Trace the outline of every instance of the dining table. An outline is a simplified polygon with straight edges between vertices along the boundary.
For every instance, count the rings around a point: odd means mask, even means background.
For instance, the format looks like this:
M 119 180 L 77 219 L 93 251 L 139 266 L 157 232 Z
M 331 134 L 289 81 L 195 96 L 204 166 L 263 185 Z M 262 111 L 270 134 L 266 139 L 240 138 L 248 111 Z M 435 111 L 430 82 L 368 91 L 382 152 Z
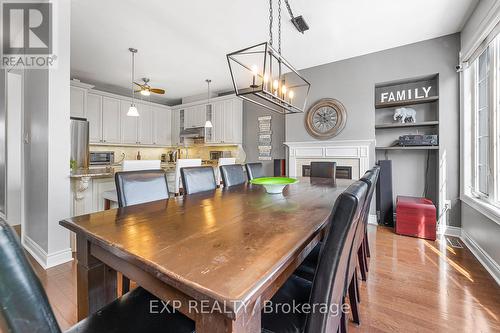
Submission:
M 64 219 L 59 224 L 76 234 L 77 286 L 77 318 L 81 320 L 117 298 L 117 271 L 125 276 L 195 322 L 196 332 L 261 332 L 261 310 L 323 237 L 329 222 L 336 199 L 354 180 L 298 177 L 298 183 L 287 186 L 281 194 L 269 194 L 259 185 L 246 184 L 115 209 Z

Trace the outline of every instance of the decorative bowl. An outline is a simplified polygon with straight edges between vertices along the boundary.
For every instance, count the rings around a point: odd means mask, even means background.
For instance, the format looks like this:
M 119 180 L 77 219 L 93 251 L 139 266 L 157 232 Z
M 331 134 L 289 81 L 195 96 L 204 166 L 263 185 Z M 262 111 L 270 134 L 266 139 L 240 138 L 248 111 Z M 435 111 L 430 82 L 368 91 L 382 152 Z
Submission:
M 284 188 L 288 185 L 297 183 L 298 179 L 286 177 L 263 177 L 261 178 L 255 178 L 250 181 L 251 184 L 262 185 L 265 189 L 267 193 L 272 194 L 277 194 L 282 193 Z

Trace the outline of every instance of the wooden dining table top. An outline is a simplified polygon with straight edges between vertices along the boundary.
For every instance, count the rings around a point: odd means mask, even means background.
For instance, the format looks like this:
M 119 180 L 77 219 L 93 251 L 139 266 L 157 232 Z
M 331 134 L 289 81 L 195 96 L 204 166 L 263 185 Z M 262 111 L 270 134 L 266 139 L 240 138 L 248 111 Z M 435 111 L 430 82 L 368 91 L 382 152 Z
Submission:
M 337 180 L 335 185 L 332 179 L 303 177 L 298 183 L 286 187 L 283 194 L 267 194 L 261 186 L 248 184 L 207 192 L 89 214 L 62 220 L 60 224 L 119 257 L 133 263 L 190 296 L 231 304 L 249 301 L 262 290 L 289 259 L 303 249 L 304 245 L 319 233 L 328 222 L 335 200 L 353 181 L 349 180 Z

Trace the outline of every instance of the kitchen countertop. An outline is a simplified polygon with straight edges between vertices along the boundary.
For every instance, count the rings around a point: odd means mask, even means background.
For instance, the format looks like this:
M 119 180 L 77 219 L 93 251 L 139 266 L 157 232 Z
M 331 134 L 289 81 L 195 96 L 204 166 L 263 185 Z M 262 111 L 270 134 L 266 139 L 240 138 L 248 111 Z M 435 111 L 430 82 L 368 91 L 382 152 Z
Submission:
M 122 166 L 115 166 L 111 167 L 98 167 L 78 170 L 71 173 L 70 178 L 75 179 L 80 179 L 84 177 L 97 178 L 112 178 L 116 172 L 122 171 Z M 165 162 L 160 164 L 163 170 L 168 173 L 175 172 L 176 164 L 175 162 Z M 211 160 L 202 160 L 202 165 L 209 165 L 217 168 L 217 161 Z

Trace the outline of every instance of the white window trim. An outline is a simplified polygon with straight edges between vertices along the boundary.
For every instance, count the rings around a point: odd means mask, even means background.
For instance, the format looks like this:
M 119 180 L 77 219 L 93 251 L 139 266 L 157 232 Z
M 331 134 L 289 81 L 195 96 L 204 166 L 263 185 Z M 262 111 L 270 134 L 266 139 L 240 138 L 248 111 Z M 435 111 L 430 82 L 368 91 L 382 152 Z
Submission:
M 466 204 L 472 208 L 479 212 L 491 220 L 495 222 L 500 225 L 500 208 L 496 207 L 496 206 L 489 203 L 485 200 L 471 196 L 472 195 L 462 194 L 460 199 Z

